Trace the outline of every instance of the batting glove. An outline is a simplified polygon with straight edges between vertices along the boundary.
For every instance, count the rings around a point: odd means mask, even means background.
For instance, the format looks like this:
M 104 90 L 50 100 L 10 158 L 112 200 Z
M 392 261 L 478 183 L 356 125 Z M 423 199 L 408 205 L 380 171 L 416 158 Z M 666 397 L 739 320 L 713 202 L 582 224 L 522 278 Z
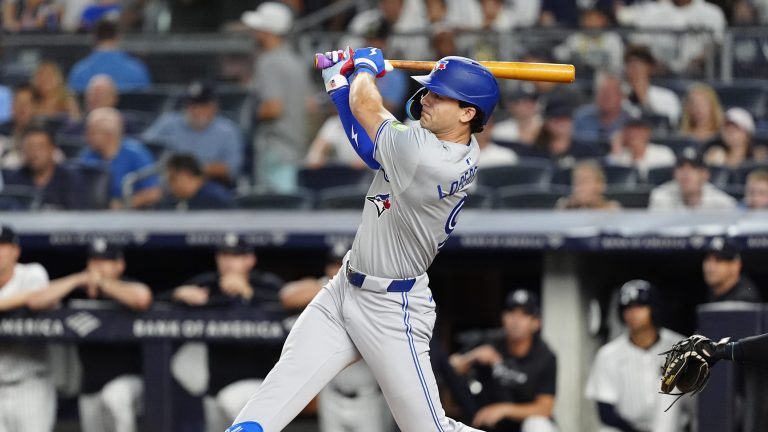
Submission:
M 347 77 L 353 73 L 355 68 L 353 61 L 353 52 L 348 46 L 345 50 L 337 50 L 324 53 L 325 57 L 333 63 L 330 67 L 323 69 L 321 73 L 324 81 L 326 90 L 329 94 L 338 89 L 349 85 Z
M 354 56 L 354 60 L 355 74 L 362 72 L 370 73 L 376 77 L 381 77 L 386 74 L 384 57 L 381 49 L 370 47 L 355 49 Z

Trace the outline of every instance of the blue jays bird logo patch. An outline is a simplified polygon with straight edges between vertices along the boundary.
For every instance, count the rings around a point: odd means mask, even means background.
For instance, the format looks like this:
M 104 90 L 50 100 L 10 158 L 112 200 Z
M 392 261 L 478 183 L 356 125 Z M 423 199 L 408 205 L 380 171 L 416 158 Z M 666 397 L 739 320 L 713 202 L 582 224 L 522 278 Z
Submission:
M 439 71 L 445 70 L 449 62 L 448 60 L 439 60 L 435 65 L 435 66 L 434 70 Z
M 379 194 L 372 196 L 367 196 L 366 199 L 371 202 L 376 206 L 377 212 L 379 217 L 383 214 L 385 210 L 389 209 L 391 207 L 390 194 Z

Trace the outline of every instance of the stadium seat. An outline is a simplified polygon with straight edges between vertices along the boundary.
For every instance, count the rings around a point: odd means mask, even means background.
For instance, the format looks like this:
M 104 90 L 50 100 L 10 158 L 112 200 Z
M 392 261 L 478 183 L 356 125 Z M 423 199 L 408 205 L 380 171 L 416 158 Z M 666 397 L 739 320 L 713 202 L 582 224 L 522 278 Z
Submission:
M 317 193 L 315 208 L 319 209 L 357 210 L 362 209 L 366 202 L 366 194 L 368 189 L 368 185 L 354 185 L 352 186 L 341 186 L 325 189 Z
M 553 166 L 548 160 L 532 158 L 520 158 L 517 165 L 492 167 L 484 168 L 480 167 L 477 174 L 477 179 L 478 185 L 494 188 L 509 186 L 532 185 L 545 186 L 549 184 L 551 180 L 553 170 Z
M 301 168 L 298 173 L 298 182 L 299 186 L 316 192 L 324 189 L 341 186 L 351 186 L 363 184 L 367 184 L 370 180 L 372 175 L 370 170 L 364 169 L 357 169 L 344 165 L 328 165 L 318 168 Z
M 494 141 L 497 145 L 508 148 L 512 150 L 520 157 L 529 157 L 532 153 L 533 146 L 529 144 L 524 143 L 515 141 Z
M 0 210 L 5 211 L 18 210 L 22 211 L 27 210 L 35 210 L 39 204 L 38 200 L 40 198 L 36 188 L 32 187 L 17 185 L 4 185 L 0 194 Z
M 312 204 L 312 192 L 303 190 L 292 193 L 285 193 L 266 191 L 258 191 L 243 195 L 236 198 L 239 208 L 243 209 L 264 210 L 301 210 L 310 208 Z
M 654 186 L 658 186 L 662 184 L 672 180 L 674 177 L 674 167 L 671 166 L 667 167 L 663 167 L 653 168 L 648 170 L 647 179 L 647 184 Z
M 79 161 L 66 161 L 64 167 L 73 171 L 78 175 L 81 186 L 82 193 L 86 196 L 85 203 L 86 209 L 105 209 L 109 207 L 110 197 L 110 187 L 111 177 L 108 168 L 104 165 Z
M 748 174 L 754 170 L 761 169 L 768 170 L 768 163 L 762 162 L 763 163 L 754 162 L 742 164 L 738 169 L 732 170 L 730 184 L 735 185 L 745 185 Z
M 717 187 L 721 189 L 725 189 L 731 181 L 731 169 L 727 167 L 721 166 L 709 166 L 710 177 L 709 182 L 713 184 Z
M 766 93 L 763 86 L 748 85 L 716 84 L 714 87 L 724 109 L 735 107 L 740 107 L 745 109 L 757 117 L 762 117 L 765 113 Z
M 221 114 L 225 117 L 235 122 L 245 134 L 250 132 L 253 126 L 252 122 L 254 105 L 254 97 L 247 90 L 239 89 L 225 89 L 218 92 L 218 101 Z
M 474 189 L 469 191 L 464 207 L 466 209 L 488 209 L 492 208 L 494 195 L 494 191 L 492 189 L 480 186 L 476 186 Z
M 156 162 L 160 162 L 164 160 L 170 153 L 165 142 L 158 140 L 140 140 L 144 145 L 151 153 Z
M 83 136 L 77 135 L 64 135 L 60 134 L 56 136 L 56 143 L 67 159 L 73 159 L 78 158 L 80 154 L 87 146 Z
M 637 184 L 639 180 L 639 174 L 635 168 L 615 165 L 603 165 L 602 168 L 606 178 L 607 185 L 631 187 Z M 571 186 L 572 168 L 563 168 L 554 173 L 552 184 Z
M 608 188 L 605 193 L 605 197 L 610 200 L 614 200 L 619 202 L 623 208 L 634 209 L 644 209 L 648 207 L 650 195 L 653 187 L 645 187 L 640 186 L 632 188 L 624 188 L 622 187 Z
M 161 87 L 157 87 L 149 90 L 145 90 L 124 92 L 119 95 L 117 107 L 120 111 L 128 111 L 149 113 L 157 115 L 168 109 L 169 109 L 175 90 Z
M 666 146 L 670 148 L 676 155 L 680 154 L 685 148 L 692 147 L 698 147 L 698 144 L 690 139 L 690 138 L 678 136 L 671 136 L 669 137 L 654 137 L 650 140 L 653 143 Z
M 553 209 L 558 199 L 569 194 L 569 188 L 562 186 L 553 185 L 552 187 L 536 187 L 532 188 L 528 187 L 512 186 L 503 187 L 496 190 L 494 202 L 494 208 L 501 209 Z

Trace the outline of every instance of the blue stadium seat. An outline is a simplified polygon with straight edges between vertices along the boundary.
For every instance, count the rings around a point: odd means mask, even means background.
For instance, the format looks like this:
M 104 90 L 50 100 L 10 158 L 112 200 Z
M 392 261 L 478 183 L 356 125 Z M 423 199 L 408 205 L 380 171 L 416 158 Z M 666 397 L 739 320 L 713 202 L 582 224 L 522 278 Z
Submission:
M 674 178 L 674 167 L 671 166 L 667 167 L 662 167 L 649 169 L 647 176 L 647 183 L 650 185 L 657 186 L 667 182 Z
M 748 85 L 722 84 L 715 84 L 714 87 L 722 104 L 724 109 L 735 107 L 740 107 L 745 109 L 750 112 L 755 116 L 759 118 L 765 115 L 766 92 L 764 86 Z
M 730 185 L 739 185 L 744 186 L 746 182 L 746 179 L 749 173 L 757 169 L 768 170 L 768 163 L 764 162 L 752 162 L 748 163 L 745 163 L 736 169 L 732 170 L 731 174 Z
M 158 87 L 147 90 L 123 92 L 119 96 L 117 107 L 120 111 L 128 111 L 148 113 L 157 115 L 170 108 L 176 90 L 171 88 Z
M 0 193 L 0 210 L 5 211 L 20 211 L 33 210 L 37 207 L 39 198 L 40 198 L 36 189 L 37 188 L 19 185 L 4 185 Z
M 313 191 L 318 191 L 332 187 L 361 185 L 369 183 L 372 177 L 372 171 L 365 169 L 357 169 L 344 165 L 328 165 L 318 168 L 301 168 L 298 173 L 298 182 L 299 186 Z
M 58 146 L 64 154 L 67 159 L 76 159 L 87 145 L 83 136 L 79 135 L 58 134 L 55 139 Z
M 507 186 L 497 189 L 494 201 L 494 208 L 501 209 L 553 209 L 558 199 L 569 194 L 569 188 L 562 186 L 554 186 L 548 187 Z
M 84 199 L 86 209 L 108 209 L 110 200 L 110 187 L 111 177 L 107 166 L 102 164 L 90 163 L 75 160 L 71 160 L 64 163 L 64 167 L 71 170 L 78 175 L 81 187 L 82 194 L 87 198 Z
M 477 180 L 478 185 L 494 188 L 509 186 L 532 185 L 545 186 L 550 183 L 553 171 L 553 167 L 549 160 L 533 158 L 520 158 L 517 165 L 492 167 L 484 168 L 480 167 L 477 176 Z

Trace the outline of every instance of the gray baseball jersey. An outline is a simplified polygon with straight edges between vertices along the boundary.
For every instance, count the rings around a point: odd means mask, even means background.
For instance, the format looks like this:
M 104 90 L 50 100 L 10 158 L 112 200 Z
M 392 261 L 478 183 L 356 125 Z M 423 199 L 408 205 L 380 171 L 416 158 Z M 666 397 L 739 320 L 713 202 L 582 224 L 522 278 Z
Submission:
M 429 356 L 429 346 L 436 315 L 426 270 L 454 228 L 466 197 L 466 191 L 476 175 L 479 149 L 474 137 L 467 145 L 442 142 L 427 130 L 407 127 L 393 120 L 387 120 L 379 128 L 375 138 L 377 160 L 382 165 L 369 190 L 361 223 L 351 250 L 345 258 L 339 273 L 326 284 L 298 319 L 287 338 L 279 361 L 240 413 L 234 423 L 256 421 L 267 432 L 281 431 L 331 379 L 361 356 L 369 366 L 400 429 L 404 432 L 473 432 L 477 430 L 448 418 L 442 408 Z
M 468 145 L 443 142 L 430 132 L 419 127 L 408 127 L 395 120 L 387 120 L 380 126 L 375 138 L 376 156 L 382 167 L 376 175 L 368 192 L 361 222 L 353 244 L 350 263 L 353 268 L 365 274 L 394 279 L 411 278 L 425 273 L 442 245 L 453 230 L 465 201 L 467 189 L 476 176 L 479 148 L 474 136 Z

